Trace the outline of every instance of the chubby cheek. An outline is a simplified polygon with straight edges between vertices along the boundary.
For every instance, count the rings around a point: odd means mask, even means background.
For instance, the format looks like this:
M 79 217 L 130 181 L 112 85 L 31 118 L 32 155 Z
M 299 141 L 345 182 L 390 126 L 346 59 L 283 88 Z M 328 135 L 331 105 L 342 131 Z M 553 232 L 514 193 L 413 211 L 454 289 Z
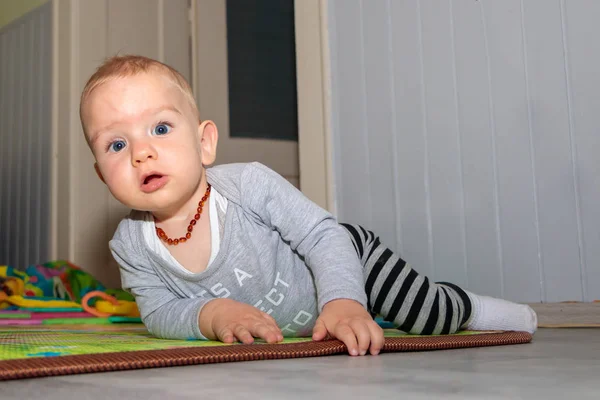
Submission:
M 103 176 L 104 181 L 112 195 L 119 201 L 127 205 L 130 205 L 130 197 L 135 190 L 137 184 L 130 171 L 126 168 L 119 168 L 119 163 L 105 163 L 101 165 L 100 170 Z
M 168 152 L 163 153 L 164 159 L 159 161 L 165 162 L 169 165 L 182 171 L 188 174 L 194 175 L 195 172 L 200 173 L 202 168 L 202 161 L 200 153 L 195 143 L 189 143 L 187 146 L 185 145 L 175 147 Z

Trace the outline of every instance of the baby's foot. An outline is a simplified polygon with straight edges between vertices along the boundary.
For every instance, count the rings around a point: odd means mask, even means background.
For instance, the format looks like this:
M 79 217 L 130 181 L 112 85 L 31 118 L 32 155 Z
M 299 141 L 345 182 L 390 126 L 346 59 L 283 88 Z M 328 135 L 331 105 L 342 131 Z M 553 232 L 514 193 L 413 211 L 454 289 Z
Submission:
M 527 305 L 515 303 L 500 299 L 484 296 L 477 295 L 467 292 L 471 300 L 472 306 L 471 316 L 465 325 L 465 329 L 470 330 L 493 330 L 516 331 L 525 331 L 533 334 L 537 328 L 537 316 L 534 310 Z

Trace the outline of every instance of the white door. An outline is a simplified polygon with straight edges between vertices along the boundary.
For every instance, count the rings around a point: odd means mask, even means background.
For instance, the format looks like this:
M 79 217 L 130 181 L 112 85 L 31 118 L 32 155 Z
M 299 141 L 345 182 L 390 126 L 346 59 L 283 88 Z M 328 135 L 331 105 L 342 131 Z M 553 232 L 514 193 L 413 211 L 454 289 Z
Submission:
M 299 170 L 298 143 L 297 139 L 275 139 L 265 138 L 264 132 L 258 132 L 260 123 L 254 125 L 254 133 L 231 132 L 230 115 L 231 106 L 229 92 L 229 78 L 226 0 L 193 0 L 192 14 L 193 22 L 192 44 L 193 62 L 193 84 L 201 119 L 209 119 L 215 121 L 219 131 L 219 139 L 216 164 L 258 161 L 268 166 L 280 174 L 297 187 L 299 186 Z M 255 117 L 260 119 L 264 125 L 269 125 L 271 116 L 263 109 L 258 115 L 247 114 L 251 118 Z M 233 122 L 239 127 L 247 123 L 238 119 Z M 235 6 L 236 2 L 229 1 L 230 7 Z M 272 84 L 277 85 L 277 80 L 273 79 Z M 239 107 L 238 102 L 238 110 L 235 114 L 240 116 Z

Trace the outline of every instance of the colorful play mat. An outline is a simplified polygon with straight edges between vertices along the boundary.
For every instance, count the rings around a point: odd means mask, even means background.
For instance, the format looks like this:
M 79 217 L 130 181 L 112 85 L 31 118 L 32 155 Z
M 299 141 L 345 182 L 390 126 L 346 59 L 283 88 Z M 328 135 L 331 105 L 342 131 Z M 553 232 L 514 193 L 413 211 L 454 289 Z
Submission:
M 322 356 L 347 353 L 345 345 L 337 340 L 314 342 L 309 338 L 287 338 L 281 344 L 268 344 L 258 341 L 253 345 L 228 344 L 212 341 L 186 340 L 165 340 L 152 337 L 141 324 L 112 324 L 74 325 L 55 324 L 38 326 L 10 326 L 0 327 L 0 380 L 40 377 L 84 373 L 225 362 Z M 382 352 L 423 351 L 528 343 L 533 338 L 530 334 L 522 332 L 463 332 L 453 335 L 427 336 L 406 335 L 396 329 L 385 329 L 386 341 Z

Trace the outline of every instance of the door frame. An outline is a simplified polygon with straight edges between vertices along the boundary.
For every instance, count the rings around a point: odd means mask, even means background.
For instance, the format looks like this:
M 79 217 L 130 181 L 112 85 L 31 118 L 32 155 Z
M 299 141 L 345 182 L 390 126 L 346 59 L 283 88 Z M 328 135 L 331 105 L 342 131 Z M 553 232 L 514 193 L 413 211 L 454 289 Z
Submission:
M 299 174 L 300 189 L 306 196 L 325 209 L 335 213 L 334 207 L 331 148 L 329 53 L 327 33 L 327 0 L 295 0 L 294 4 L 295 20 L 298 124 Z M 198 53 L 197 48 L 198 14 L 197 9 L 199 0 L 191 0 L 191 33 L 192 85 L 194 92 L 198 93 Z

